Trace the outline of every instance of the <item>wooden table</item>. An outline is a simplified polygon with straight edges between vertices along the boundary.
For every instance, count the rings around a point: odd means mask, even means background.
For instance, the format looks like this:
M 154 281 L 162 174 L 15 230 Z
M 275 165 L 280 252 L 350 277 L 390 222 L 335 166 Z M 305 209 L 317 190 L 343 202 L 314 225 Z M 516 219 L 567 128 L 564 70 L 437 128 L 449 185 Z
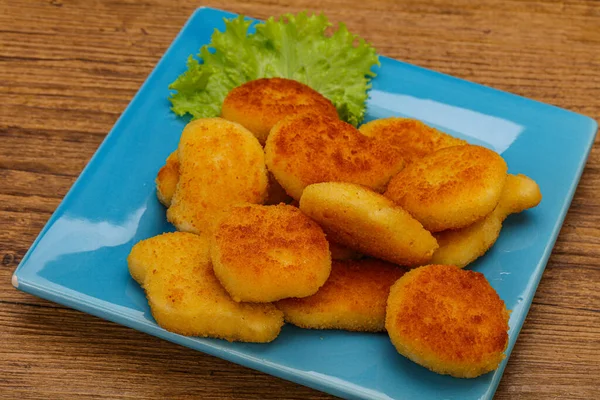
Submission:
M 301 0 L 282 2 L 269 0 L 208 2 L 156 0 L 135 1 L 117 0 L 0 0 L 0 87 L 2 95 L 0 126 L 0 398 L 162 398 L 326 399 L 328 395 L 175 345 L 14 290 L 10 284 L 10 275 L 84 166 L 195 7 L 209 5 L 260 18 L 309 8 L 315 1 Z M 518 1 L 510 0 L 474 2 L 469 0 L 383 1 L 329 0 L 321 7 L 333 21 L 345 21 L 351 30 L 370 40 L 381 54 L 560 106 L 600 119 L 600 2 L 596 0 L 555 1 L 545 0 Z M 597 398 L 600 383 L 600 150 L 596 142 L 571 208 L 499 388 L 497 399 L 532 398 Z

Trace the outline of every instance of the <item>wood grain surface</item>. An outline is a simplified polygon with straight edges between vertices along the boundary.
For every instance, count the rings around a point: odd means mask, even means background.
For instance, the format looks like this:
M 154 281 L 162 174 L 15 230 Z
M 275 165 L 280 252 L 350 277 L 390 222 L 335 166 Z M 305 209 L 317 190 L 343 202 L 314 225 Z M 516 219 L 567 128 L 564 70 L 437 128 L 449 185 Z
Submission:
M 195 7 L 208 5 L 260 18 L 314 8 L 319 2 L 304 0 L 209 1 L 129 0 L 0 0 L 0 273 L 0 399 L 104 398 L 285 399 L 325 399 L 331 396 L 193 351 L 14 290 L 10 283 L 11 275 L 40 230 Z M 569 109 L 600 119 L 600 0 L 550 1 L 495 1 L 445 0 L 397 1 L 329 0 L 318 5 L 333 21 L 345 21 L 350 29 L 371 41 L 381 54 Z M 600 389 L 600 150 L 596 142 L 564 225 L 526 321 L 496 395 L 498 399 L 596 399 Z

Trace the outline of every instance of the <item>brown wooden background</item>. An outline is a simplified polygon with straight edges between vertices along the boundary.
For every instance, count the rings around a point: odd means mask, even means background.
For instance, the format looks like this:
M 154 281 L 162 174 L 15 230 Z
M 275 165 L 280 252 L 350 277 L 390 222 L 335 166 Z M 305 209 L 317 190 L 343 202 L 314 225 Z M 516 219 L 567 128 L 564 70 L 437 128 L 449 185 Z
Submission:
M 193 10 L 204 4 L 261 18 L 310 8 L 314 0 L 205 1 L 134 0 L 0 0 L 0 361 L 0 398 L 81 398 L 325 399 L 331 396 L 162 341 L 158 339 L 16 291 L 9 285 L 12 272 L 95 150 Z M 600 0 L 553 1 L 495 1 L 445 0 L 399 1 L 330 0 L 320 6 L 333 21 L 345 21 L 351 29 L 371 41 L 382 54 L 560 106 L 600 119 Z M 532 398 L 599 398 L 600 381 L 600 152 L 596 142 L 571 208 L 498 391 L 497 399 Z

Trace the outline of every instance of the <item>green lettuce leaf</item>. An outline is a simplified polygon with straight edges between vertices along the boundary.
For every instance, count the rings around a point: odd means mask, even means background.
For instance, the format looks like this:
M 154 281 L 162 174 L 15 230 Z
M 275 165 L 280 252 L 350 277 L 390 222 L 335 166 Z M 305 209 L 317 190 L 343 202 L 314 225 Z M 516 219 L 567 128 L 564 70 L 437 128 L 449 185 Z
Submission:
M 375 49 L 361 38 L 349 32 L 344 24 L 340 24 L 332 33 L 327 32 L 331 24 L 324 15 L 309 15 L 304 12 L 296 15 L 288 14 L 276 19 L 272 17 L 266 21 L 255 25 L 256 33 L 247 33 L 252 22 L 241 16 L 225 21 L 225 32 L 215 31 L 210 44 L 202 47 L 198 56 L 200 61 L 191 56 L 187 63 L 187 71 L 180 76 L 168 87 L 175 91 L 170 97 L 173 111 L 178 115 L 190 114 L 194 119 L 218 116 L 224 99 L 230 90 L 248 81 L 265 77 L 279 77 L 293 79 L 308 85 L 328 98 L 336 106 L 340 118 L 356 126 L 363 120 L 370 79 L 375 76 L 372 67 L 379 64 Z

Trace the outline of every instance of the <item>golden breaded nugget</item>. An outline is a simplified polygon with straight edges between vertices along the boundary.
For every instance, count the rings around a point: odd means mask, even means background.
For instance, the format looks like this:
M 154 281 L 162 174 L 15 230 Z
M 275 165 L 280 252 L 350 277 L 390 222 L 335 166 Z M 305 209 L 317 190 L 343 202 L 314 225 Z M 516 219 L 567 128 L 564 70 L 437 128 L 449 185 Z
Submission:
M 219 283 L 212 270 L 209 251 L 209 240 L 202 236 L 181 232 L 164 234 L 141 241 L 133 247 L 128 257 L 128 262 L 131 275 L 145 290 L 152 314 L 159 325 L 167 330 L 184 335 L 221 338 L 230 341 L 261 342 L 269 342 L 276 338 L 283 324 L 283 314 L 271 304 L 251 304 L 234 302 Z
M 507 174 L 507 166 L 502 157 L 495 152 L 480 146 L 466 145 L 444 148 L 414 162 L 392 178 L 385 193 L 386 196 L 402 207 L 423 224 L 426 230 L 437 232 L 449 229 L 456 229 L 468 226 L 493 211 L 498 203 Z
M 490 249 L 496 241 L 500 233 L 503 221 L 512 213 L 518 213 L 538 205 L 542 197 L 539 187 L 536 182 L 524 175 L 512 175 L 508 174 L 498 205 L 494 211 L 482 219 L 467 227 L 461 229 L 444 231 L 434 234 L 440 247 L 434 254 L 431 262 L 438 264 L 454 265 L 462 268 L 474 261 Z
M 263 203 L 267 194 L 268 178 L 262 148 L 254 136 L 246 129 L 240 125 L 220 118 L 196 119 L 187 125 L 183 131 L 178 148 L 179 170 L 180 176 L 171 204 L 167 212 L 167 218 L 178 230 L 196 233 L 212 231 L 216 222 L 221 218 L 223 211 L 234 205 L 242 203 Z
M 300 299 L 283 299 L 274 304 L 284 312 L 285 321 L 303 328 L 320 329 L 342 329 L 352 331 L 379 332 L 384 330 L 386 304 L 390 288 L 405 272 L 405 268 L 376 259 L 365 259 L 357 261 L 333 261 L 331 275 L 323 287 L 314 295 Z
M 168 157 L 164 166 L 160 168 L 156 178 L 156 182 L 157 196 L 160 202 L 167 207 L 170 206 L 173 195 L 175 192 L 179 178 L 179 160 L 177 155 L 177 151 L 173 151 Z
M 355 250 L 343 245 L 329 239 L 328 241 L 332 260 L 354 260 L 362 258 L 363 254 Z
M 177 154 L 177 151 L 175 151 L 169 155 L 164 166 L 159 171 L 156 180 L 157 192 L 157 196 L 160 202 L 167 207 L 169 207 L 171 203 L 172 197 L 176 189 L 179 178 L 179 162 Z M 288 203 L 292 201 L 292 199 L 279 184 L 271 173 L 269 173 L 269 181 L 267 198 L 264 204 L 271 204 Z
M 508 344 L 509 314 L 504 303 L 482 274 L 477 272 L 460 269 L 454 266 L 436 265 L 429 265 L 409 271 L 392 286 L 388 300 L 385 326 L 392 342 L 399 353 L 419 364 L 435 372 L 461 378 L 473 378 L 496 369 L 505 356 L 504 352 Z
M 469 144 L 465 141 L 454 137 L 428 126 L 419 120 L 407 118 L 387 118 L 383 119 L 378 119 L 362 125 L 359 129 L 362 134 L 382 140 L 399 149 L 401 155 L 408 165 L 409 164 L 437 150 L 448 147 Z
M 344 183 L 329 182 L 310 185 L 305 189 L 300 201 L 300 209 L 320 224 L 330 239 L 366 254 L 405 266 L 416 266 L 428 262 L 438 246 L 433 236 L 415 219 L 407 212 L 383 196 L 359 185 Z
M 337 110 L 330 100 L 308 86 L 294 80 L 279 78 L 262 78 L 245 83 L 233 89 L 226 97 L 222 106 L 222 118 L 239 123 L 248 129 L 257 137 L 261 144 L 265 143 L 271 129 L 279 120 L 289 115 L 295 115 L 310 112 L 324 115 L 334 118 L 338 118 Z
M 274 126 L 265 146 L 266 163 L 269 169 L 291 197 L 298 201 L 306 185 L 323 182 L 349 182 L 363 185 L 382 192 L 390 178 L 403 168 L 404 162 L 399 155 L 399 151 L 382 142 L 364 136 L 353 126 L 340 120 L 316 114 L 305 114 L 285 118 Z
M 515 175 L 509 174 L 507 178 L 505 185 L 502 192 L 498 207 L 498 214 L 503 215 L 505 219 L 508 215 L 518 213 L 537 206 L 542 201 L 542 195 L 538 184 L 532 179 L 522 174 Z
M 268 302 L 290 297 L 304 297 L 314 294 L 325 282 L 330 274 L 331 262 L 328 243 L 322 229 L 296 207 L 282 204 L 275 206 L 247 205 L 232 208 L 227 215 L 217 226 L 211 252 L 214 272 L 223 286 L 235 301 Z
M 453 265 L 462 268 L 466 266 L 484 254 L 496 241 L 500 233 L 502 226 L 502 220 L 497 213 L 498 207 L 491 213 L 482 219 L 467 227 L 454 230 L 448 230 L 439 232 L 434 234 L 440 246 L 433 255 L 431 263 Z

